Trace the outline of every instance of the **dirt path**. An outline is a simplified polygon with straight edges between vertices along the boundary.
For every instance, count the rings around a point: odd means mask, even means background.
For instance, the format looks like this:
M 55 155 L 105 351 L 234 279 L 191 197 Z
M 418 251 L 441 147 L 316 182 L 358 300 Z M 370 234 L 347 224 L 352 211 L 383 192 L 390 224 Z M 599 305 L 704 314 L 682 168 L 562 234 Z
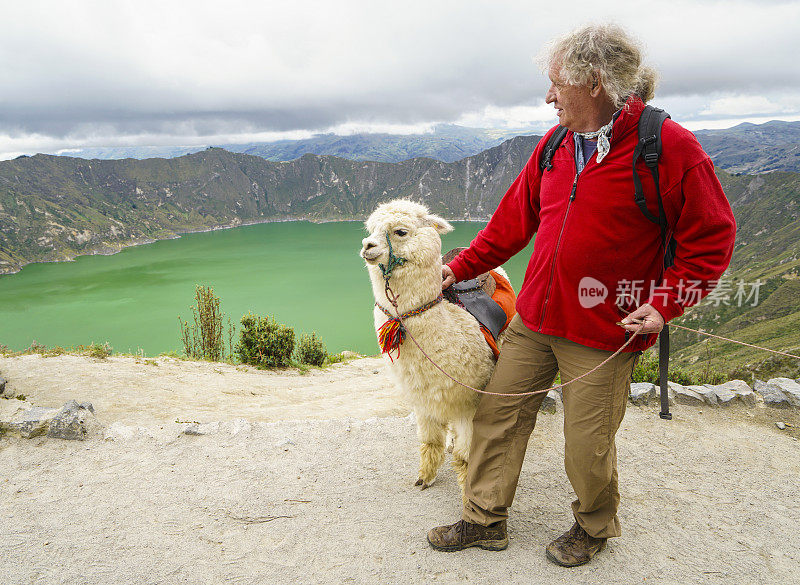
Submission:
M 173 422 L 177 419 L 202 422 L 227 420 L 244 417 L 255 422 L 294 419 L 328 419 L 340 416 L 363 418 L 374 416 L 406 415 L 409 411 L 401 406 L 398 394 L 384 374 L 381 358 L 359 359 L 322 369 L 311 368 L 305 375 L 293 370 L 269 372 L 242 365 L 188 361 L 172 358 L 149 358 L 115 357 L 100 359 L 69 355 L 45 358 L 35 354 L 10 358 L 0 357 L 0 373 L 9 380 L 9 392 L 23 394 L 37 406 L 57 407 L 70 399 L 93 402 L 98 418 L 103 422 L 119 421 L 132 424 Z
M 58 405 L 68 398 L 93 401 L 108 436 L 77 443 L 42 438 L 0 440 L 0 583 L 94 584 L 145 583 L 598 583 L 787 583 L 800 581 L 800 508 L 797 503 L 800 456 L 798 439 L 774 427 L 774 420 L 798 421 L 786 412 L 676 408 L 674 421 L 660 421 L 654 408 L 629 407 L 618 439 L 624 535 L 586 567 L 566 570 L 546 562 L 543 546 L 570 525 L 571 490 L 563 470 L 562 414 L 542 415 L 532 438 L 509 525 L 511 544 L 505 552 L 473 550 L 438 554 L 425 543 L 425 532 L 434 525 L 453 522 L 459 517 L 459 497 L 453 471 L 444 467 L 437 482 L 425 492 L 413 487 L 417 462 L 414 423 L 410 417 L 360 418 L 401 413 L 376 360 L 359 360 L 330 371 L 301 376 L 239 371 L 234 368 L 179 362 L 157 366 L 81 357 L 0 359 L 0 373 L 21 387 L 27 384 L 34 403 Z M 224 421 L 206 436 L 186 436 L 174 417 Z M 146 377 L 150 371 L 161 373 L 134 387 L 127 370 Z M 288 420 L 304 413 L 310 418 L 334 420 Z M 46 368 L 74 371 L 58 375 Z

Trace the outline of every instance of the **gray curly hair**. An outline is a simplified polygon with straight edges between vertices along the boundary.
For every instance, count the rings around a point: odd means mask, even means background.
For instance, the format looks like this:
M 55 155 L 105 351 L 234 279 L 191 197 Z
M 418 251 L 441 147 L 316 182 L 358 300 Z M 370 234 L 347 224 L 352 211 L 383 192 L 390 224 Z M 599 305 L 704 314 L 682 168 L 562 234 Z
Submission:
M 622 107 L 630 95 L 636 95 L 646 103 L 653 98 L 658 76 L 654 68 L 641 65 L 642 55 L 641 44 L 617 24 L 591 24 L 579 28 L 555 40 L 548 45 L 539 60 L 544 69 L 555 63 L 560 63 L 563 81 L 572 85 L 590 85 L 597 73 L 608 96 L 617 108 Z

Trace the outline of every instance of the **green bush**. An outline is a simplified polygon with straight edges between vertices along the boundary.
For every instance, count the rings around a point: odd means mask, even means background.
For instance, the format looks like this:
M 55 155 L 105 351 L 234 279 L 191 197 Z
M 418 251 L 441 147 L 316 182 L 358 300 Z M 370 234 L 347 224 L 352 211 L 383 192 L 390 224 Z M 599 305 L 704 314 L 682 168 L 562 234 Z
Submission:
M 300 339 L 297 354 L 298 360 L 302 363 L 317 366 L 321 366 L 325 363 L 327 356 L 326 346 L 314 331 L 311 335 L 303 334 Z
M 31 344 L 27 349 L 23 350 L 23 353 L 28 354 L 38 354 L 43 355 L 48 352 L 48 348 L 44 345 L 39 343 L 34 339 Z
M 271 368 L 288 366 L 295 346 L 295 334 L 293 329 L 279 324 L 271 317 L 263 317 L 249 313 L 241 318 L 242 327 L 235 352 L 241 362 L 259 367 Z
M 112 354 L 113 350 L 112 346 L 107 342 L 99 344 L 93 342 L 89 345 L 78 345 L 75 349 L 79 354 L 97 358 L 104 359 L 108 357 Z
M 731 379 L 723 372 L 714 370 L 707 366 L 699 371 L 690 371 L 670 364 L 668 371 L 668 380 L 681 385 L 719 384 Z M 659 385 L 659 361 L 657 352 L 647 350 L 640 356 L 632 375 L 633 382 L 648 382 Z

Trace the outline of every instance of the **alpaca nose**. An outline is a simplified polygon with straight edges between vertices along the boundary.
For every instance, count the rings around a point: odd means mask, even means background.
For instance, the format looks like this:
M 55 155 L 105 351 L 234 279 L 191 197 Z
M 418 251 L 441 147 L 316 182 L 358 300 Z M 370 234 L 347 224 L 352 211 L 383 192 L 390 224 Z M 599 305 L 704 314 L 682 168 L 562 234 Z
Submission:
M 366 238 L 362 240 L 362 244 L 363 248 L 365 251 L 370 249 L 376 247 L 377 244 L 371 241 L 367 238 Z

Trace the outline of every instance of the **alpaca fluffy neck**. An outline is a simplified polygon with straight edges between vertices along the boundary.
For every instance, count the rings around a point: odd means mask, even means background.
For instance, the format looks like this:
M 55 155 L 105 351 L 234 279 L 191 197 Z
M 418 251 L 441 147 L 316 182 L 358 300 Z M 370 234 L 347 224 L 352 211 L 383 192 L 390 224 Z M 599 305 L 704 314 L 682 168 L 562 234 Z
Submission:
M 431 265 L 422 266 L 409 263 L 394 270 L 389 281 L 390 286 L 394 294 L 398 296 L 398 310 L 402 313 L 415 309 L 435 299 L 441 292 L 442 273 L 441 266 L 441 258 Z M 385 281 L 379 268 L 375 266 L 369 266 L 369 272 L 375 298 L 377 303 L 394 314 L 394 309 L 385 294 Z

